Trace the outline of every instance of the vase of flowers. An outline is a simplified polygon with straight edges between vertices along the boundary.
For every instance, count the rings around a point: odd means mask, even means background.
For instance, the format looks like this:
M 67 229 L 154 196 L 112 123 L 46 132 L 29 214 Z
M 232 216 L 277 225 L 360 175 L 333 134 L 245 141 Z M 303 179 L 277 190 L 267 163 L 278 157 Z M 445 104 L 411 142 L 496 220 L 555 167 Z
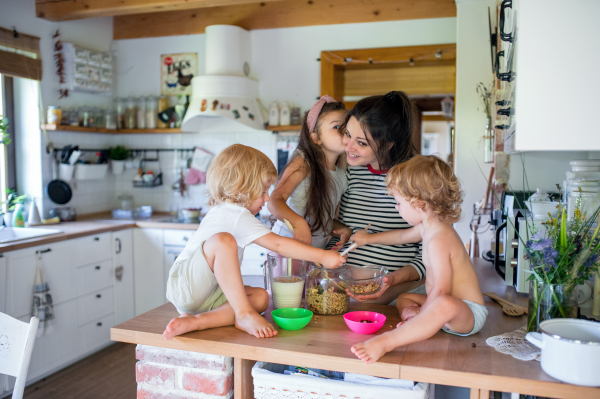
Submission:
M 538 331 L 540 323 L 544 320 L 554 318 L 577 318 L 577 287 L 592 277 L 598 270 L 598 264 L 600 260 L 600 238 L 599 234 L 600 224 L 595 230 L 591 227 L 597 222 L 600 211 L 600 207 L 589 216 L 581 210 L 581 188 L 579 199 L 575 203 L 575 208 L 572 219 L 568 220 L 566 207 L 562 203 L 557 203 L 558 212 L 556 218 L 551 216 L 542 223 L 546 231 L 535 231 L 535 228 L 527 229 L 534 233 L 525 241 L 526 257 L 530 261 L 531 268 L 529 302 L 529 311 L 527 327 L 528 332 Z

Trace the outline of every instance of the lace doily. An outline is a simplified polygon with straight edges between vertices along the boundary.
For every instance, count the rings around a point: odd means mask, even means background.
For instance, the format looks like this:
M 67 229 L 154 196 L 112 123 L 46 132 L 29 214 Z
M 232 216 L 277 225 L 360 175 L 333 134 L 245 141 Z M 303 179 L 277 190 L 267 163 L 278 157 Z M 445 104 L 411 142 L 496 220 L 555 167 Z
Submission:
M 529 343 L 525 338 L 526 333 L 527 335 L 526 325 L 517 330 L 488 338 L 486 341 L 488 345 L 493 347 L 498 351 L 505 354 L 509 354 L 517 359 L 526 361 L 535 360 L 540 361 L 541 357 L 541 353 L 540 349 Z

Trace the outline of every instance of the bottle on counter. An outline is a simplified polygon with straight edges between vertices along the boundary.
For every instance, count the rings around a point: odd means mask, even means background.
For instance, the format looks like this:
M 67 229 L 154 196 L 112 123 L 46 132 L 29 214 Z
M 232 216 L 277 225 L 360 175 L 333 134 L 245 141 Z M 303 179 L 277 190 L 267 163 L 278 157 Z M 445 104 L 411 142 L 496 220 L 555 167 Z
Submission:
M 17 204 L 14 211 L 12 221 L 13 227 L 23 227 L 25 226 L 25 222 L 23 213 L 23 209 L 24 205 L 22 204 Z
M 277 102 L 273 102 L 270 106 L 269 111 L 269 125 L 272 126 L 278 126 L 279 124 L 279 108 Z
M 290 120 L 290 109 L 287 103 L 283 101 L 280 111 L 280 121 L 279 121 L 281 126 L 289 126 L 291 121 Z

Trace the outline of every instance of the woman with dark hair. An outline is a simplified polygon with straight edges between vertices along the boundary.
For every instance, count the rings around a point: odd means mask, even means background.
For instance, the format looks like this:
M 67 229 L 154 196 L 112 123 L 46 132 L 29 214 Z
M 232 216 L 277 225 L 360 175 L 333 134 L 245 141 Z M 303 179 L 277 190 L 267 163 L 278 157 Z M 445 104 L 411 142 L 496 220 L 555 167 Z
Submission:
M 416 111 L 413 104 L 404 92 L 394 91 L 385 95 L 373 96 L 360 100 L 348 114 L 340 130 L 345 148 L 348 166 L 347 174 L 348 188 L 342 196 L 338 218 L 334 223 L 334 232 L 340 238 L 332 238 L 327 247 L 340 251 L 350 245 L 347 241 L 352 234 L 370 224 L 369 233 L 375 233 L 396 229 L 404 229 L 412 227 L 397 213 L 395 199 L 388 193 L 385 180 L 389 169 L 394 165 L 407 161 L 420 152 L 413 142 L 416 126 Z M 364 245 L 349 253 L 347 264 L 357 266 L 373 265 L 386 267 L 390 271 L 384 280 L 384 284 L 391 287 L 381 293 L 356 297 L 360 301 L 376 301 L 380 303 L 390 303 L 401 293 L 413 290 L 422 285 L 425 272 L 421 254 L 421 242 L 415 244 L 397 245 Z

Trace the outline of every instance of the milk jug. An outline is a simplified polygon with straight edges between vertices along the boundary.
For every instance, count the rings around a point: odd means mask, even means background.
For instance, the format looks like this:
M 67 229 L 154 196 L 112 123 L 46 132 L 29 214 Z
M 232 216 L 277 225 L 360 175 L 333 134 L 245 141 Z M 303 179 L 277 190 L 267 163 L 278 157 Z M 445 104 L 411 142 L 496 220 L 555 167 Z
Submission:
M 272 126 L 278 126 L 279 124 L 279 108 L 277 102 L 273 102 L 270 106 L 269 111 L 269 125 Z

